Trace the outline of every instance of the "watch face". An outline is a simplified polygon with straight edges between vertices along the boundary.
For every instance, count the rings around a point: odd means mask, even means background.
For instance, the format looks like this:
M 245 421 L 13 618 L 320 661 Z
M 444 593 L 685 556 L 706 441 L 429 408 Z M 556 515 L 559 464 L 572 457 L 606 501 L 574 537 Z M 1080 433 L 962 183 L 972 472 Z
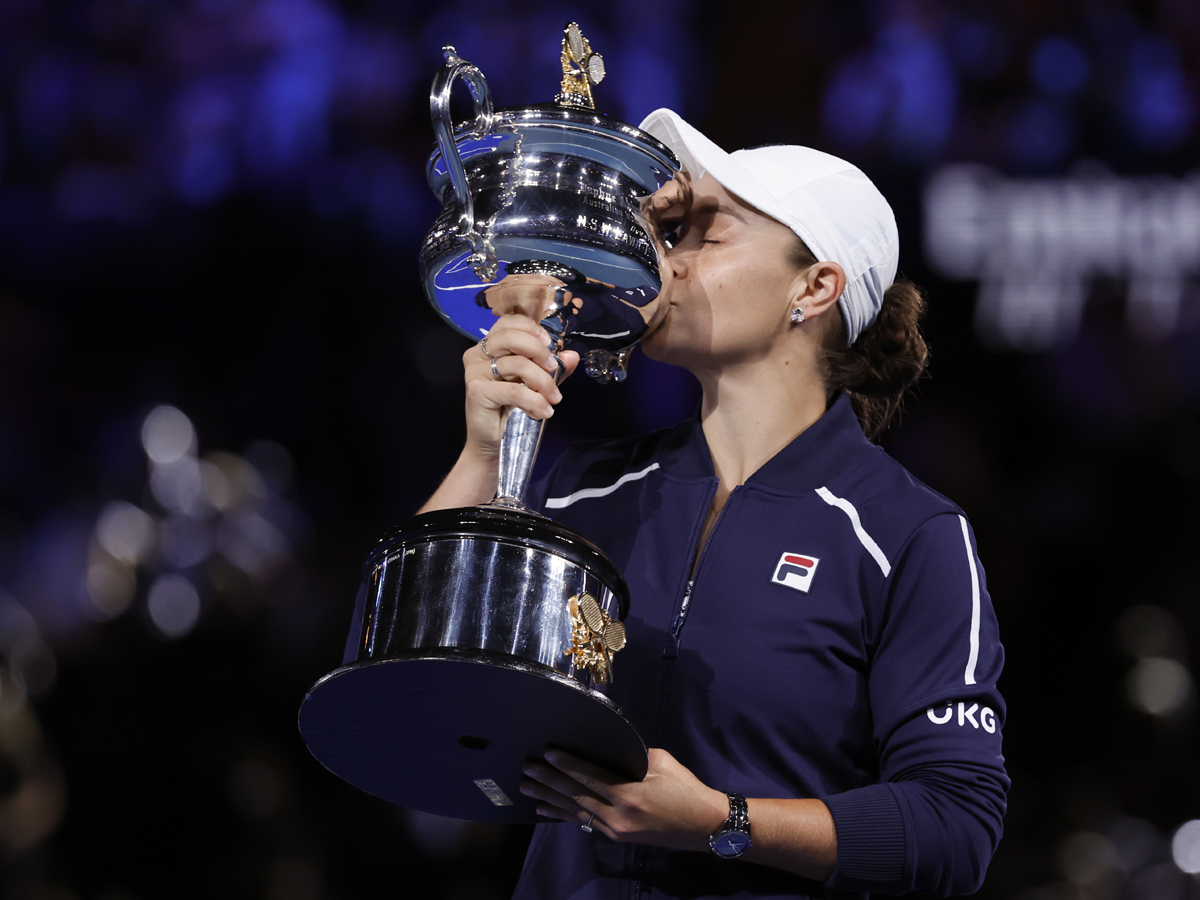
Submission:
M 750 845 L 750 835 L 737 831 L 730 831 L 719 835 L 711 842 L 712 849 L 717 855 L 728 858 L 740 856 Z

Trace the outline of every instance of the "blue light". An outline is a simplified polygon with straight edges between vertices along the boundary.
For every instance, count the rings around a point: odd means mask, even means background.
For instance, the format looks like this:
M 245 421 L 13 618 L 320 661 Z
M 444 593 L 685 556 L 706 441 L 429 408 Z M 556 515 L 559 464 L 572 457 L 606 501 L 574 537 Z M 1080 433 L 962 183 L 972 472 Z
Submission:
M 415 239 L 436 216 L 437 210 L 434 199 L 417 170 L 408 161 L 391 157 L 382 157 L 376 163 L 370 177 L 368 213 L 371 228 L 378 240 L 386 246 L 402 246 Z
M 1074 145 L 1074 123 L 1068 111 L 1060 106 L 1042 99 L 1029 99 L 1018 108 L 1008 126 L 1007 147 L 1018 168 L 1040 170 L 1055 166 L 1065 160 Z
M 1091 65 L 1086 54 L 1073 40 L 1063 37 L 1047 37 L 1039 41 L 1033 52 L 1030 62 L 1030 76 L 1036 86 L 1045 93 L 1057 97 L 1068 97 L 1076 93 L 1087 84 L 1091 76 Z
M 1004 69 L 1009 57 L 1007 36 L 999 27 L 982 20 L 970 19 L 956 26 L 949 35 L 948 48 L 955 62 L 963 72 L 971 76 L 985 78 L 996 76 Z
M 330 53 L 323 47 L 311 46 L 281 54 L 264 72 L 253 106 L 247 152 L 256 169 L 265 172 L 288 170 L 322 156 L 327 146 L 327 114 L 333 87 L 333 67 Z
M 822 116 L 825 129 L 831 138 L 845 145 L 856 146 L 869 142 L 878 134 L 888 102 L 890 89 L 882 73 L 869 55 L 859 55 L 849 59 L 839 68 L 827 90 L 822 108 Z
M 665 107 L 678 110 L 682 107 L 684 100 L 678 76 L 678 67 L 658 50 L 643 46 L 635 46 L 626 51 L 611 54 L 609 66 L 614 74 L 596 89 L 600 93 L 612 83 L 620 99 L 618 115 L 627 121 L 637 123 L 656 108 Z
M 179 196 L 188 203 L 199 206 L 209 205 L 225 196 L 233 186 L 235 167 L 231 154 L 222 146 L 209 142 L 200 142 L 190 146 L 179 161 L 174 176 L 174 187 Z
M 48 54 L 30 67 L 20 85 L 19 104 L 20 129 L 25 148 L 35 156 L 48 157 L 57 153 L 70 126 L 75 87 L 71 61 L 61 56 Z
M 1134 140 L 1146 149 L 1164 151 L 1176 148 L 1188 137 L 1195 117 L 1195 105 L 1186 82 L 1175 47 L 1163 39 L 1145 38 L 1136 43 L 1131 51 L 1129 79 L 1125 100 L 1125 117 Z
M 956 75 L 939 43 L 916 26 L 904 23 L 890 26 L 880 34 L 876 57 L 889 75 L 896 91 L 890 122 L 890 142 L 899 156 L 916 161 L 937 155 L 948 139 L 953 127 L 958 97 L 958 88 Z

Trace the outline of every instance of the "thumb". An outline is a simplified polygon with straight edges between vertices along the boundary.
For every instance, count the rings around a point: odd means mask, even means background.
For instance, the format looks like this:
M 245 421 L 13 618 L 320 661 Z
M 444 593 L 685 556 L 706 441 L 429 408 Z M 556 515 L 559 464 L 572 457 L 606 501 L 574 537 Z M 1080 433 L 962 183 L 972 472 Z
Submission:
M 580 354 L 572 350 L 563 350 L 557 354 L 563 365 L 564 369 L 564 374 L 562 380 L 566 380 L 577 368 L 580 361 Z

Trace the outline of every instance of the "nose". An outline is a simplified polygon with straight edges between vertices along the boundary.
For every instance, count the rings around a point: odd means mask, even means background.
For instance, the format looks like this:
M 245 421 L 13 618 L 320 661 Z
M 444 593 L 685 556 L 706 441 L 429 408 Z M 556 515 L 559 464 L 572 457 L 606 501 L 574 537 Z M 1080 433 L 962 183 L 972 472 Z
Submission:
M 679 251 L 678 247 L 674 247 L 667 250 L 667 264 L 670 268 L 673 276 L 675 279 L 686 277 L 688 268 L 685 258 L 685 254 Z

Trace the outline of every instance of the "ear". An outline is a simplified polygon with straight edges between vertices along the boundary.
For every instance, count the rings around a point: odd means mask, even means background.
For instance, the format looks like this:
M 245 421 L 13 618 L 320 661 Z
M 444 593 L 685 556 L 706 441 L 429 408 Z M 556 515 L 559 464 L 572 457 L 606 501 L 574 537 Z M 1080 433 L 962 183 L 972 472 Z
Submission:
M 846 288 L 846 274 L 839 263 L 828 261 L 822 261 L 813 264 L 798 274 L 793 282 L 789 298 L 790 308 L 803 307 L 806 319 L 820 315 L 835 305 Z

